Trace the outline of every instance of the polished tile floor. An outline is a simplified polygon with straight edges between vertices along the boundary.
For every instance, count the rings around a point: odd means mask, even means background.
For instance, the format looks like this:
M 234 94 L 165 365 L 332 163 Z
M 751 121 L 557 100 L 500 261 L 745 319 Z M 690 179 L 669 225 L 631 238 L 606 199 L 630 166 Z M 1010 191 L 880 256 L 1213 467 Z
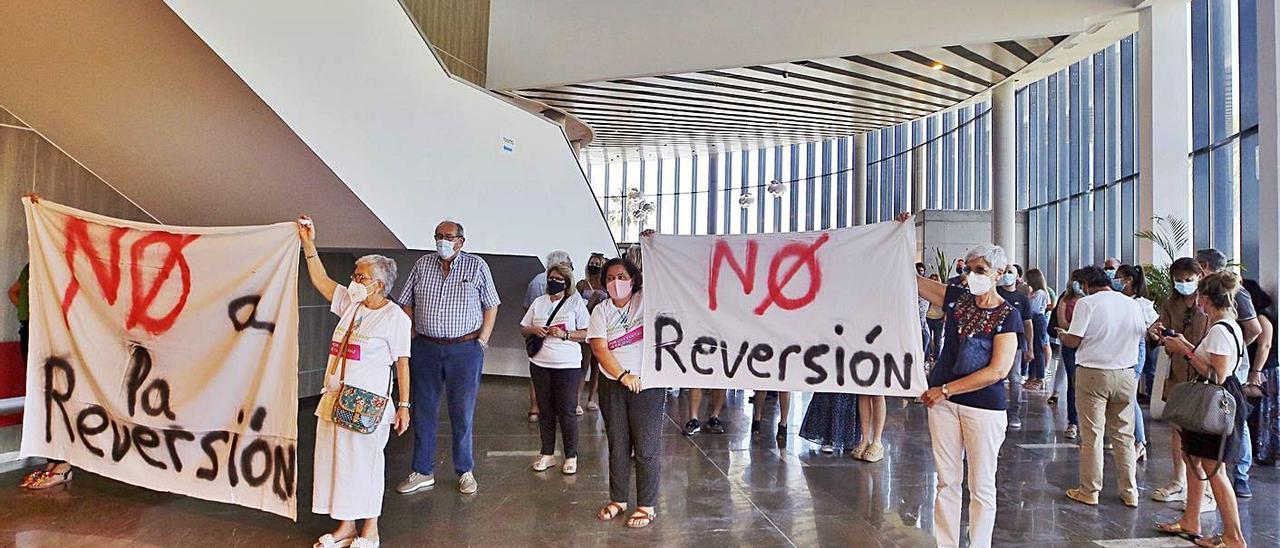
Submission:
M 451 477 L 447 441 L 442 442 L 440 482 L 432 489 L 403 497 L 390 490 L 408 470 L 411 435 L 390 441 L 382 533 L 385 546 L 704 546 L 930 546 L 934 481 L 924 408 L 891 399 L 886 436 L 890 448 L 884 462 L 871 464 L 819 453 L 818 447 L 796 437 L 807 399 L 796 402 L 788 419 L 792 435 L 778 444 L 772 425 L 754 439 L 749 433 L 749 407 L 741 392 L 732 394 L 725 414 L 730 426 L 728 434 L 684 436 L 679 432 L 688 412 L 684 398 L 671 395 L 664 432 L 663 476 L 658 520 L 648 530 L 628 531 L 620 521 L 600 523 L 593 514 L 607 499 L 605 444 L 601 421 L 591 413 L 582 419 L 580 474 L 566 478 L 557 468 L 536 475 L 527 468 L 538 447 L 536 426 L 525 422 L 526 384 L 519 379 L 487 377 L 481 388 L 475 443 L 479 492 L 471 497 L 458 494 Z M 102 547 L 107 546 L 306 546 L 332 526 L 328 518 L 309 514 L 313 401 L 303 401 L 300 510 L 298 523 L 243 508 L 150 491 L 85 473 L 67 487 L 32 494 L 17 488 L 18 472 L 0 475 L 0 500 L 0 546 Z M 1177 507 L 1145 500 L 1133 511 L 1111 495 L 1095 508 L 1068 502 L 1062 492 L 1077 481 L 1077 454 L 1059 435 L 1065 415 L 1046 406 L 1042 394 L 1028 394 L 1024 430 L 1011 432 L 1001 453 L 999 507 L 995 536 L 997 546 L 1186 546 L 1151 531 L 1153 521 L 1177 517 Z M 1241 505 L 1246 531 L 1253 546 L 1280 546 L 1280 470 L 1254 468 L 1255 497 Z M 1150 421 L 1151 460 L 1139 466 L 1139 483 L 1147 493 L 1169 478 L 1168 427 Z M 1217 531 L 1216 514 L 1205 514 L 1207 531 Z M 770 402 L 767 412 L 777 417 L 776 403 Z

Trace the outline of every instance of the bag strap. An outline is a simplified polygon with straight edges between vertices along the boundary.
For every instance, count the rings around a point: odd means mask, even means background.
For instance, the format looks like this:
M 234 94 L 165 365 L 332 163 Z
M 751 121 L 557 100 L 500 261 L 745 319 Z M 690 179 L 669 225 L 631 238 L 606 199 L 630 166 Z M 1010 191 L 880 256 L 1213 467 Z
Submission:
M 345 376 L 347 360 L 347 350 L 351 336 L 352 336 L 360 308 L 363 308 L 363 303 L 359 303 L 349 323 L 345 334 L 338 350 L 340 375 L 339 383 L 345 383 Z
M 562 297 L 559 303 L 553 310 L 547 320 L 545 327 L 550 327 L 556 315 L 569 300 L 570 296 L 566 295 L 567 296 Z
M 1240 340 L 1231 322 L 1225 320 L 1221 320 L 1211 325 L 1205 336 L 1195 347 L 1196 351 L 1204 342 L 1204 338 L 1207 338 L 1208 332 L 1214 326 L 1221 324 L 1229 331 L 1232 336 L 1233 341 L 1237 347 L 1236 361 L 1232 371 L 1239 368 L 1243 357 L 1243 350 L 1240 344 Z M 1209 380 L 1216 384 L 1221 384 L 1221 381 L 1217 377 L 1216 371 L 1211 368 Z

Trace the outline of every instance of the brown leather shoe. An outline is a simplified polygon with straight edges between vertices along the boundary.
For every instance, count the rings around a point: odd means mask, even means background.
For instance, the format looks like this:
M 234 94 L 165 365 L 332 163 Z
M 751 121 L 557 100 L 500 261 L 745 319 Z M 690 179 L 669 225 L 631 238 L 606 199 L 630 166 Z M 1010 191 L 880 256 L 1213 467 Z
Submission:
M 1099 502 L 1097 493 L 1089 493 L 1079 488 L 1071 488 L 1066 491 L 1066 496 L 1070 499 L 1091 506 L 1097 506 Z

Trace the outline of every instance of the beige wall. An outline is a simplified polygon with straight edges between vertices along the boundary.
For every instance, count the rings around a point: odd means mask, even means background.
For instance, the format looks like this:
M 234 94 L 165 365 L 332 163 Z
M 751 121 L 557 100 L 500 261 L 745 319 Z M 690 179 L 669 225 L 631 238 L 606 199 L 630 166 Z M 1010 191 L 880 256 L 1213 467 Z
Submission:
M 408 12 L 425 34 L 448 70 L 454 75 L 483 87 L 486 83 L 490 0 L 402 0 Z

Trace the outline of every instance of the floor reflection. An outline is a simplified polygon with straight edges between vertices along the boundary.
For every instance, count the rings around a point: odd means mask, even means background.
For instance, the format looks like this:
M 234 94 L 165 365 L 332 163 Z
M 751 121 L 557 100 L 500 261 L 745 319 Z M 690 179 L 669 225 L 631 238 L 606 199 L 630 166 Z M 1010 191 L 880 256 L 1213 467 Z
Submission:
M 768 400 L 760 434 L 750 434 L 751 393 L 731 392 L 722 416 L 729 428 L 725 434 L 682 435 L 680 428 L 688 417 L 687 393 L 669 393 L 664 438 L 663 476 L 657 522 L 647 531 L 627 531 L 620 520 L 604 523 L 594 519 L 595 510 L 608 499 L 603 424 L 594 412 L 582 417 L 579 474 L 565 477 L 557 468 L 536 475 L 527 468 L 538 445 L 537 427 L 524 421 L 526 384 L 519 379 L 486 378 L 481 388 L 475 442 L 480 492 L 472 497 L 459 496 L 448 473 L 447 428 L 442 429 L 441 478 L 437 487 L 410 496 L 386 495 L 382 528 L 386 546 L 456 546 L 623 545 L 715 547 L 724 546 L 930 546 L 935 483 L 925 410 L 921 405 L 889 399 L 886 460 L 873 464 L 819 452 L 819 447 L 796 436 L 810 397 L 796 393 L 786 422 L 790 435 L 780 440 L 774 437 L 779 411 L 775 399 Z M 18 472 L 0 476 L 0 546 L 307 546 L 330 526 L 328 519 L 310 514 L 311 402 L 304 402 L 301 416 L 299 523 L 238 507 L 145 490 L 89 474 L 81 474 L 68 488 L 30 494 L 17 488 Z M 1010 432 L 1001 452 L 996 543 L 1001 546 L 1083 546 L 1093 541 L 1159 537 L 1150 528 L 1154 520 L 1175 518 L 1178 507 L 1146 501 L 1133 511 L 1110 499 L 1095 509 L 1067 502 L 1062 493 L 1076 481 L 1077 452 L 1062 445 L 1063 410 L 1047 407 L 1041 394 L 1028 394 L 1023 430 Z M 1254 498 L 1241 503 L 1242 517 L 1254 546 L 1280 546 L 1280 472 L 1259 467 L 1254 470 Z M 1169 480 L 1168 429 L 1163 423 L 1148 422 L 1151 460 L 1139 466 L 1139 482 L 1146 493 Z M 406 471 L 413 440 L 408 436 L 393 440 L 388 449 L 388 485 L 393 486 Z M 1205 514 L 1205 528 L 1216 530 L 1216 515 Z

